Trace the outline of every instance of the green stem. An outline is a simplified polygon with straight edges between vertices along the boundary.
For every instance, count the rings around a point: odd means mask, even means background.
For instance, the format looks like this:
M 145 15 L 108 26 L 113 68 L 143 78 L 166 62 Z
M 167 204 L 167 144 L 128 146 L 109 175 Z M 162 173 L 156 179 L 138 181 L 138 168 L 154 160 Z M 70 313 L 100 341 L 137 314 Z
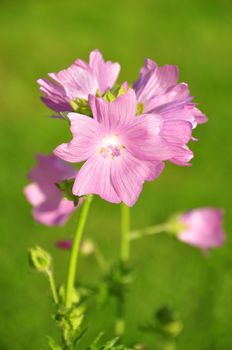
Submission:
M 123 203 L 121 205 L 121 230 L 120 251 L 120 259 L 122 270 L 126 266 L 129 261 L 130 255 L 130 242 L 129 238 L 130 224 L 130 208 Z M 117 313 L 117 317 L 115 323 L 115 333 L 117 336 L 121 336 L 124 334 L 125 330 L 125 302 L 124 298 L 118 298 Z
M 130 254 L 130 242 L 128 236 L 130 229 L 130 208 L 123 203 L 121 205 L 121 239 L 120 254 L 120 258 L 121 262 L 126 263 L 128 262 Z
M 55 283 L 53 274 L 51 270 L 50 269 L 47 273 L 48 278 L 52 294 L 53 298 L 55 304 L 59 304 L 57 303 L 59 302 L 57 293 Z
M 65 303 L 67 308 L 70 308 L 72 304 L 72 294 L 74 286 L 76 270 L 79 253 L 80 244 L 84 229 L 88 214 L 88 213 L 92 199 L 92 195 L 88 195 L 85 199 L 83 204 L 82 205 L 81 212 L 76 232 L 74 238 L 70 257 L 69 264 L 67 280 L 66 291 L 66 303 Z
M 163 224 L 161 224 L 149 227 L 139 230 L 131 231 L 129 235 L 129 240 L 133 240 L 141 238 L 144 236 L 149 236 L 162 233 L 163 232 L 168 232 L 169 230 L 169 224 L 165 223 Z

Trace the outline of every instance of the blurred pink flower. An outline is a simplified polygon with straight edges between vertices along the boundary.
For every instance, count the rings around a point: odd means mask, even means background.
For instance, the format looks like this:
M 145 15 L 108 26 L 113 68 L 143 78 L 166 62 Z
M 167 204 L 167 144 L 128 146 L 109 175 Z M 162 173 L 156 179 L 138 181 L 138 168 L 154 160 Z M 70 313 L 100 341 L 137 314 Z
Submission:
M 208 250 L 210 248 L 217 247 L 223 244 L 225 239 L 225 235 L 223 227 L 223 218 L 224 216 L 222 211 L 218 209 L 214 208 L 198 208 L 185 213 L 180 217 L 181 223 L 187 227 L 185 228 L 178 233 L 178 238 L 182 241 L 189 244 L 200 248 L 204 250 Z
M 59 157 L 69 162 L 81 162 L 86 161 L 77 175 L 73 188 L 73 194 L 80 196 L 87 194 L 97 194 L 105 200 L 115 203 L 124 202 L 129 206 L 134 205 L 141 191 L 144 182 L 153 180 L 159 176 L 163 169 L 164 165 L 162 161 L 182 154 L 182 145 L 189 141 L 192 129 L 190 123 L 183 121 L 162 121 L 158 115 L 147 114 L 136 116 L 137 105 L 136 96 L 134 90 L 130 89 L 125 93 L 112 102 L 107 102 L 103 99 L 93 96 L 89 96 L 89 103 L 93 114 L 93 118 L 75 113 L 68 113 L 71 124 L 71 131 L 73 135 L 71 142 L 59 145 L 53 153 Z M 175 145 L 171 143 L 174 139 Z
M 113 63 L 110 61 L 104 61 L 102 54 L 97 50 L 95 50 L 90 53 L 89 64 L 79 58 L 70 67 L 57 73 L 49 73 L 48 76 L 52 79 L 40 79 L 37 81 L 40 86 L 40 90 L 44 95 L 42 98 L 43 102 L 50 108 L 56 112 L 68 112 L 73 110 L 69 102 L 78 98 L 88 100 L 88 94 L 93 94 L 95 95 L 98 90 L 102 94 L 108 89 L 112 88 L 118 76 L 120 69 L 120 65 L 117 63 Z
M 66 179 L 70 179 L 75 177 L 77 173 L 75 169 L 53 155 L 38 155 L 37 157 L 38 165 L 32 169 L 29 175 L 29 179 L 33 182 L 24 188 L 24 194 L 33 207 L 32 213 L 35 220 L 41 223 L 49 226 L 58 225 L 63 225 L 68 219 L 71 214 L 76 208 L 72 201 L 64 199 L 60 190 L 56 186 L 56 184 Z
M 143 113 L 157 113 L 166 121 L 171 121 L 174 123 L 180 121 L 185 121 L 190 122 L 193 129 L 199 124 L 207 122 L 207 118 L 200 110 L 196 108 L 196 104 L 192 102 L 193 97 L 190 94 L 188 86 L 186 83 L 178 83 L 178 76 L 179 74 L 177 66 L 167 65 L 160 67 L 153 61 L 149 59 L 146 59 L 143 67 L 140 72 L 139 78 L 134 84 L 134 90 L 135 90 L 138 102 L 143 105 Z M 182 145 L 183 153 L 181 157 L 177 156 L 169 160 L 172 162 L 179 165 L 189 165 L 188 162 L 192 157 L 191 152 L 186 145 Z
M 63 250 L 67 250 L 71 249 L 73 243 L 72 239 L 67 239 L 65 240 L 60 240 L 56 242 L 56 247 Z

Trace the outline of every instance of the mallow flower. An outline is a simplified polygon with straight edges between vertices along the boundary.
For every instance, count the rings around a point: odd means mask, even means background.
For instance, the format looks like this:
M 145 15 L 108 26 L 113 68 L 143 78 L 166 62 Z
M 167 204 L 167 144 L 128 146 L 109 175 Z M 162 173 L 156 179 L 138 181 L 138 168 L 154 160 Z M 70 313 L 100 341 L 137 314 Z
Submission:
M 51 226 L 56 225 L 62 225 L 65 223 L 76 208 L 73 201 L 63 198 L 61 191 L 57 187 L 56 185 L 64 180 L 70 179 L 75 177 L 77 173 L 73 167 L 53 155 L 43 155 L 41 154 L 37 156 L 38 165 L 31 170 L 28 176 L 31 183 L 25 187 L 24 192 L 27 199 L 32 206 L 32 213 L 35 220 L 45 225 Z
M 69 143 L 62 144 L 55 149 L 54 154 L 64 160 L 72 163 L 85 162 L 77 175 L 73 188 L 73 194 L 80 196 L 91 194 L 97 194 L 104 199 L 113 203 L 118 203 L 122 201 L 129 206 L 133 206 L 137 200 L 144 182 L 156 179 L 160 174 L 164 167 L 163 161 L 177 156 L 181 157 L 183 144 L 187 143 L 191 138 L 192 129 L 190 123 L 183 121 L 162 121 L 159 115 L 151 114 L 136 115 L 137 107 L 136 95 L 133 89 L 129 89 L 126 93 L 121 95 L 111 102 L 106 101 L 93 95 L 89 96 L 89 104 L 94 118 L 75 113 L 69 113 L 68 117 L 70 121 L 73 138 Z
M 88 95 L 91 94 L 95 95 L 97 93 L 103 95 L 107 90 L 112 88 L 118 76 L 120 69 L 120 65 L 117 63 L 113 63 L 110 61 L 104 61 L 102 54 L 97 50 L 90 52 L 89 63 L 86 62 L 78 58 L 69 68 L 62 70 L 57 73 L 49 73 L 48 75 L 50 79 L 40 79 L 37 81 L 40 86 L 40 91 L 43 93 L 42 100 L 49 108 L 56 112 L 68 112 L 73 111 L 73 104 L 77 100 L 88 100 Z
M 199 124 L 207 122 L 207 117 L 197 108 L 195 103 L 191 102 L 193 98 L 190 94 L 188 86 L 186 83 L 178 83 L 178 78 L 179 74 L 178 67 L 173 65 L 165 65 L 160 67 L 153 61 L 149 59 L 146 59 L 139 76 L 133 86 L 141 109 L 145 113 L 157 113 L 165 120 L 179 121 L 182 120 L 190 122 L 193 129 Z M 192 157 L 191 152 L 187 146 L 182 145 L 183 153 L 181 157 L 175 157 L 169 161 L 180 165 L 189 165 L 188 162 Z
M 186 212 L 179 216 L 178 220 L 180 224 L 181 223 L 180 227 L 182 227 L 179 231 L 177 235 L 178 239 L 186 243 L 199 248 L 205 251 L 209 250 L 208 249 L 220 246 L 224 243 L 225 237 L 225 233 L 223 227 L 223 220 L 224 216 L 222 210 L 215 208 L 199 208 Z

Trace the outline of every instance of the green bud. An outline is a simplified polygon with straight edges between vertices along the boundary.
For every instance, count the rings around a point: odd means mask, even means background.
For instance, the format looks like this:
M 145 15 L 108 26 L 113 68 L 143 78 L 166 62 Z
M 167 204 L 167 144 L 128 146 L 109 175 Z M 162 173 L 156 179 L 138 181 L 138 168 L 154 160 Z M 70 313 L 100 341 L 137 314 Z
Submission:
M 72 108 L 74 112 L 86 115 L 92 117 L 92 113 L 89 105 L 88 100 L 77 98 L 77 99 L 69 101 L 70 105 Z
M 116 98 L 112 92 L 110 91 L 108 91 L 104 94 L 103 99 L 107 101 L 107 102 L 111 102 L 115 100 Z
M 58 294 L 61 304 L 65 304 L 66 290 L 66 286 L 63 284 L 59 287 Z M 80 295 L 76 289 L 74 287 L 73 289 L 71 298 L 72 304 L 78 304 L 80 301 Z
M 81 304 L 78 306 L 74 306 L 73 308 L 69 309 L 63 308 L 63 307 L 59 309 L 55 317 L 59 327 L 61 328 L 65 342 L 68 346 L 70 346 L 75 338 L 79 330 L 84 317 L 85 308 L 85 304 Z
M 48 253 L 40 247 L 38 246 L 29 249 L 29 263 L 36 271 L 46 273 L 50 271 L 51 269 L 52 263 L 52 259 L 49 253 Z
M 76 101 L 72 100 L 69 101 L 71 108 L 72 106 L 73 111 L 76 112 L 78 108 L 78 105 Z

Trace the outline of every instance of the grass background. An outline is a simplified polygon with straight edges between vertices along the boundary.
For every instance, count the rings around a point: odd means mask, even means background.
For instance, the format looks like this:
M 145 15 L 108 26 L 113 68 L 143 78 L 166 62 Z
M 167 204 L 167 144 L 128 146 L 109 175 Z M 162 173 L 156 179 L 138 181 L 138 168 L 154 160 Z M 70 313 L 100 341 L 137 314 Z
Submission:
M 1 151 L 0 174 L 1 200 L 0 269 L 0 350 L 35 350 L 46 349 L 46 334 L 56 335 L 56 330 L 50 316 L 52 310 L 47 284 L 43 277 L 31 272 L 27 265 L 27 248 L 32 245 L 40 244 L 54 254 L 56 279 L 59 283 L 64 279 L 67 266 L 67 253 L 54 249 L 55 239 L 70 236 L 74 230 L 75 218 L 65 227 L 56 229 L 43 227 L 32 221 L 29 206 L 21 193 L 26 181 L 26 173 L 34 164 L 34 154 L 38 152 L 48 153 L 70 135 L 63 122 L 49 119 L 49 111 L 40 101 L 36 79 L 68 66 L 77 56 L 86 60 L 91 49 L 98 48 L 104 53 L 105 58 L 120 62 L 122 66 L 120 80 L 135 80 L 145 57 L 153 58 L 160 64 L 170 63 L 180 65 L 181 80 L 188 82 L 202 109 L 209 117 L 209 123 L 196 129 L 195 136 L 201 140 L 192 146 L 196 155 L 191 169 L 168 165 L 162 175 L 157 181 L 145 185 L 144 190 L 137 204 L 132 210 L 134 228 L 161 222 L 173 212 L 200 206 L 216 206 L 225 208 L 225 225 L 228 235 L 225 246 L 212 252 L 207 259 L 197 250 L 166 237 L 149 238 L 133 244 L 132 261 L 136 269 L 135 279 L 127 309 L 127 333 L 124 341 L 128 343 L 136 339 L 147 342 L 153 350 L 155 339 L 139 332 L 137 324 L 150 318 L 154 309 L 165 303 L 179 310 L 186 325 L 178 344 L 178 350 L 227 350 L 232 348 L 231 322 L 232 318 L 232 245 L 230 234 L 232 225 L 231 208 L 232 131 L 231 118 L 232 29 L 231 25 L 232 3 L 228 0 L 176 0 L 74 1 L 17 1 L 0 0 L 0 67 L 1 85 L 0 102 L 1 110 L 0 145 Z M 95 238 L 111 262 L 117 258 L 118 247 L 119 211 L 117 207 L 95 198 L 87 228 L 87 235 Z M 88 312 L 89 341 L 104 327 L 110 336 L 112 332 L 114 309 L 113 302 L 103 311 L 92 304 Z M 78 273 L 80 280 L 88 282 L 99 277 L 99 271 L 92 258 L 81 260 Z

